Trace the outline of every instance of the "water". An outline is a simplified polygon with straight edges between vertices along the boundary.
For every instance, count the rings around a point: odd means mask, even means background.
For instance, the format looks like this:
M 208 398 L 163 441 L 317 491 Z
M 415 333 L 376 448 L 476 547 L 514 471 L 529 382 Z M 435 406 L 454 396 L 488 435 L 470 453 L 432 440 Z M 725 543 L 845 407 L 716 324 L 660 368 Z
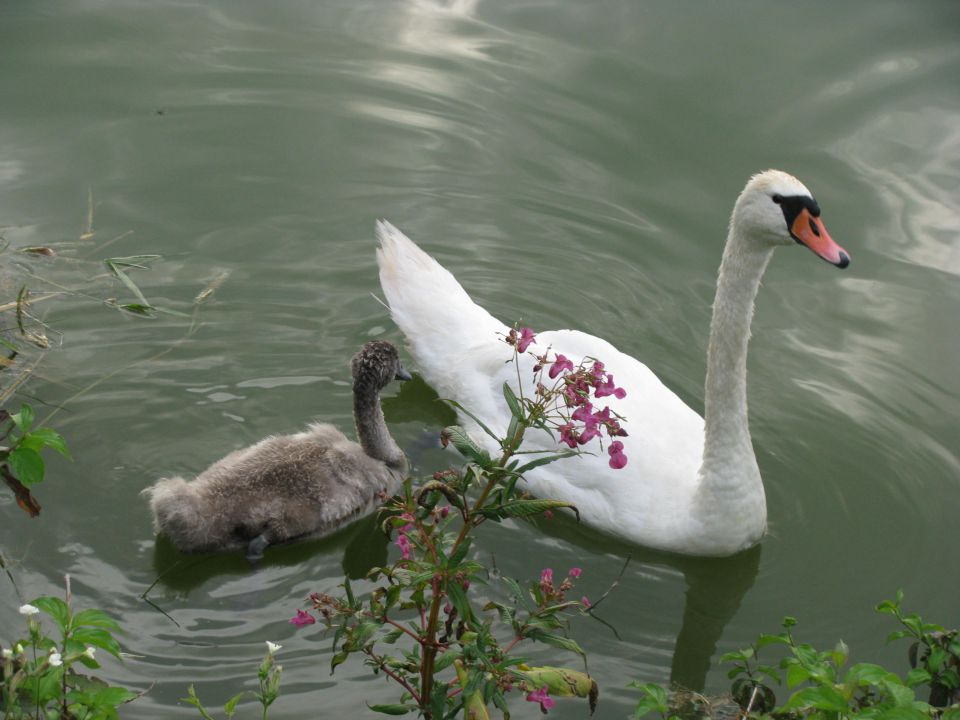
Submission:
M 105 665 L 109 680 L 152 691 L 123 714 L 145 719 L 193 716 L 178 701 L 191 681 L 211 706 L 250 686 L 266 640 L 283 643 L 284 685 L 272 718 L 325 716 L 396 698 L 392 688 L 352 661 L 328 677 L 329 640 L 285 623 L 309 592 L 334 589 L 345 571 L 357 576 L 387 552 L 364 522 L 328 540 L 271 551 L 262 570 L 250 574 L 240 557 L 219 558 L 167 574 L 149 595 L 177 624 L 137 598 L 178 556 L 152 534 L 140 490 L 161 474 L 194 473 L 232 448 L 317 418 L 350 427 L 348 357 L 369 337 L 401 338 L 376 299 L 373 220 L 387 216 L 450 268 L 479 302 L 506 321 L 522 318 L 536 328 L 577 327 L 605 337 L 646 362 L 691 406 L 701 411 L 704 354 L 715 275 L 730 207 L 749 174 L 773 165 L 795 173 L 816 193 L 829 231 L 853 256 L 852 266 L 840 273 L 799 248 L 777 253 L 760 292 L 749 364 L 752 431 L 770 505 L 770 535 L 759 548 L 727 561 L 683 559 L 631 548 L 567 522 L 499 526 L 482 533 L 476 557 L 518 577 L 581 565 L 583 593 L 598 598 L 634 556 L 601 613 L 621 634 L 583 622 L 573 626 L 602 690 L 597 718 L 622 718 L 633 706 L 630 679 L 726 687 L 717 658 L 795 614 L 802 639 L 824 647 L 843 637 L 857 660 L 878 660 L 905 671 L 904 647 L 882 643 L 892 625 L 870 608 L 903 587 L 911 610 L 956 627 L 959 414 L 960 224 L 960 8 L 954 2 L 677 5 L 672 2 L 288 2 L 36 2 L 0 6 L 0 226 L 12 246 L 52 245 L 61 259 L 19 259 L 19 267 L 94 296 L 46 303 L 45 319 L 63 338 L 26 390 L 35 405 L 67 403 L 52 421 L 70 442 L 74 461 L 50 458 L 41 519 L 30 520 L 0 492 L 0 542 L 25 599 L 59 591 L 68 572 L 79 604 L 99 605 L 121 619 L 126 662 Z M 150 302 L 190 314 L 194 297 L 218 272 L 230 275 L 197 315 L 202 326 L 190 337 L 186 318 L 130 319 L 98 304 L 98 297 L 133 301 L 125 287 L 96 279 L 103 256 L 163 255 L 135 279 Z M 422 470 L 436 470 L 446 458 L 425 442 L 446 419 L 415 385 L 388 406 L 390 426 Z M 18 594 L 0 581 L 0 640 L 18 627 Z M 93 237 L 78 242 L 87 225 L 88 191 L 94 196 Z M 563 702 L 552 715 L 581 718 L 583 705 Z M 550 651 L 532 647 L 533 658 L 556 660 Z

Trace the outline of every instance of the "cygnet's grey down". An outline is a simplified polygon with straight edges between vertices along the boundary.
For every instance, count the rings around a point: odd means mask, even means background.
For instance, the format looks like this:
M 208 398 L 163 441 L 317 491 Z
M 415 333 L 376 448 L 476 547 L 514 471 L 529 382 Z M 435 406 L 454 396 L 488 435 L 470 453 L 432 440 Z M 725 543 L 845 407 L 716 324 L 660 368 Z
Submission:
M 408 470 L 405 456 L 389 434 L 380 405 L 379 392 L 394 379 L 407 380 L 411 377 L 401 364 L 396 348 L 387 341 L 375 341 L 365 344 L 351 361 L 354 416 L 359 444 L 349 440 L 331 424 L 312 423 L 303 431 L 292 435 L 272 436 L 246 448 L 230 453 L 189 482 L 180 477 L 164 478 L 142 492 L 149 496 L 156 530 L 168 536 L 176 547 L 183 552 L 208 552 L 246 548 L 249 561 L 258 561 L 268 545 L 301 538 L 326 536 L 374 509 L 384 497 L 397 492 Z

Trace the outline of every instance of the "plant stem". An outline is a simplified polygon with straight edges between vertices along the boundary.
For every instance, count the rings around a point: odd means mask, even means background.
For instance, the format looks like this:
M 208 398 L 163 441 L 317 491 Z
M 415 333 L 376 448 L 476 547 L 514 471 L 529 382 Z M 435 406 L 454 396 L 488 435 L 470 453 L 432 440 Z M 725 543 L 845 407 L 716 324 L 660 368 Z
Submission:
M 432 596 L 429 617 L 426 625 L 427 637 L 422 641 L 423 657 L 421 664 L 421 697 L 420 706 L 426 720 L 431 720 L 432 713 L 429 707 L 425 707 L 432 697 L 435 660 L 438 647 L 436 640 L 439 612 L 442 598 L 442 578 L 436 575 L 432 581 Z M 451 549 L 451 553 L 457 549 L 467 536 L 473 526 L 472 519 L 475 513 L 481 509 L 495 486 L 503 476 L 503 470 L 510 458 L 521 445 L 526 427 L 525 422 L 520 422 L 512 438 L 510 438 L 489 479 L 481 494 L 467 518 Z

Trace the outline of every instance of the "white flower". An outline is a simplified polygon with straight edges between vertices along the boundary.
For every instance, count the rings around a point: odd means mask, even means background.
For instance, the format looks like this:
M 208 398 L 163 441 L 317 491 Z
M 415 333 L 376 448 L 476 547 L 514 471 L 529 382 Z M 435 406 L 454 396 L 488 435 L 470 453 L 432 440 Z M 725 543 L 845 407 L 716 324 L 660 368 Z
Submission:
M 268 649 L 268 653 L 273 654 L 282 648 L 282 645 L 268 641 L 266 643 Z
M 96 648 L 92 646 L 88 646 L 82 654 L 86 656 L 90 659 L 94 661 L 95 657 Z
M 14 654 L 14 653 L 12 649 L 4 648 L 2 651 L 2 657 L 5 659 L 12 659 Z
M 51 666 L 58 666 L 62 665 L 62 657 L 60 653 L 55 651 L 56 650 L 51 650 L 48 660 Z
M 19 613 L 26 616 L 31 616 L 40 612 L 39 608 L 29 604 L 25 604 L 19 607 Z

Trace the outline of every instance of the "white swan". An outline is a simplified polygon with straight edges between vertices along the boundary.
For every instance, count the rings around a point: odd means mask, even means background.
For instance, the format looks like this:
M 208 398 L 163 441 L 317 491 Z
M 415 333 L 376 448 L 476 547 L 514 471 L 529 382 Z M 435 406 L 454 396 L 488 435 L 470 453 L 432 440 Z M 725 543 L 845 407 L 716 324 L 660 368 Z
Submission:
M 621 352 L 605 340 L 574 330 L 540 332 L 534 349 L 541 353 L 548 347 L 575 360 L 588 356 L 601 359 L 627 394 L 625 399 L 608 398 L 611 409 L 626 417 L 624 445 L 629 461 L 625 469 L 613 470 L 604 454 L 558 462 L 532 471 L 527 477 L 529 489 L 536 495 L 574 502 L 587 524 L 640 545 L 689 555 L 730 555 L 758 542 L 766 530 L 765 493 L 749 435 L 746 386 L 746 358 L 754 301 L 762 275 L 776 246 L 802 243 L 829 262 L 843 269 L 850 258 L 829 236 L 820 219 L 820 209 L 805 186 L 789 174 L 771 169 L 750 179 L 734 206 L 719 275 L 710 331 L 705 392 L 705 421 L 664 385 L 643 363 Z M 423 376 L 441 396 L 456 400 L 496 431 L 505 433 L 510 417 L 500 389 L 505 381 L 516 384 L 516 368 L 506 363 L 513 351 L 496 335 L 509 329 L 472 301 L 453 276 L 388 222 L 377 223 L 379 278 L 394 320 L 406 337 Z M 498 448 L 465 416 L 464 426 L 493 453 Z M 527 447 L 556 447 L 546 433 L 530 434 Z M 531 378 L 532 358 L 521 358 L 521 378 Z
M 354 415 L 359 444 L 351 442 L 334 425 L 315 423 L 295 435 L 273 436 L 227 455 L 189 482 L 180 477 L 164 478 L 141 492 L 149 497 L 156 531 L 166 534 L 181 552 L 210 552 L 246 548 L 249 561 L 258 562 L 267 546 L 302 538 L 327 536 L 375 508 L 385 497 L 397 492 L 407 472 L 407 460 L 388 432 L 380 405 L 379 392 L 394 379 L 407 380 L 411 377 L 401 364 L 396 348 L 386 341 L 367 342 L 352 360 Z

